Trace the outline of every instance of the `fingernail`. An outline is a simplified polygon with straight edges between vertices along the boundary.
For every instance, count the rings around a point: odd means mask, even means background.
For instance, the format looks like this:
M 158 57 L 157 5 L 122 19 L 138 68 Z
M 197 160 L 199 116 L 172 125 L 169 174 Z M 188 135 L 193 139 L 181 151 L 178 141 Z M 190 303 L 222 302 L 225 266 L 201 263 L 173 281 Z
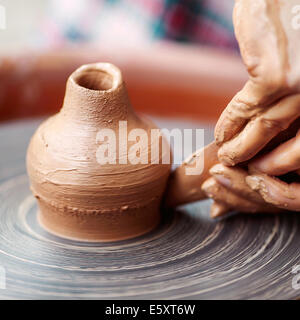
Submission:
M 218 182 L 228 188 L 232 186 L 232 184 L 231 180 L 227 177 L 226 177 L 225 173 L 225 169 L 223 165 L 221 164 L 217 164 L 214 166 L 209 170 L 210 174 L 214 176 Z
M 232 185 L 232 183 L 230 179 L 222 175 L 217 174 L 215 175 L 214 176 L 220 184 L 221 184 L 226 187 L 230 188 Z

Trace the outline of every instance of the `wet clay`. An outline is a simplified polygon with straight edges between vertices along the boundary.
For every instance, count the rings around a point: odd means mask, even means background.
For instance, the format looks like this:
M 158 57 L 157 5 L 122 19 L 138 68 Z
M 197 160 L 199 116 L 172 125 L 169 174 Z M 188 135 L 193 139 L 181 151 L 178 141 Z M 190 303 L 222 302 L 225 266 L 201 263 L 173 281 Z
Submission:
M 174 207 L 205 199 L 209 197 L 215 201 L 212 206 L 210 214 L 212 218 L 217 218 L 233 210 L 238 210 L 241 212 L 278 212 L 275 208 L 265 203 L 263 199 L 248 186 L 245 180 L 248 175 L 247 172 L 241 169 L 226 167 L 219 163 L 217 155 L 218 148 L 214 141 L 191 156 L 179 167 L 171 174 L 166 194 L 165 204 L 169 207 Z M 186 175 L 186 168 L 193 168 L 198 158 L 202 158 L 204 162 L 204 166 L 202 174 L 198 175 Z M 224 181 L 220 182 L 219 179 L 224 180 L 228 180 L 229 184 L 228 188 L 223 186 Z
M 155 125 L 147 120 L 137 116 L 130 103 L 120 70 L 107 62 L 82 66 L 68 78 L 63 106 L 59 113 L 42 123 L 31 140 L 27 155 L 27 167 L 33 193 L 37 199 L 40 208 L 39 221 L 47 230 L 64 237 L 89 241 L 115 241 L 134 237 L 152 230 L 160 221 L 160 204 L 170 171 L 171 164 L 161 164 L 162 152 L 158 153 L 156 161 L 159 164 L 143 163 L 132 164 L 127 158 L 133 152 L 138 152 L 138 156 L 150 155 L 151 143 L 143 144 L 139 150 L 130 148 L 137 142 L 128 142 L 124 136 L 120 134 L 120 121 L 126 121 L 127 131 L 134 129 L 143 129 L 150 138 L 150 129 L 156 129 Z M 101 129 L 112 130 L 116 135 L 116 145 L 121 147 L 116 149 L 115 163 L 98 164 L 96 151 L 108 141 L 100 141 L 97 135 Z
M 203 199 L 210 195 L 217 203 L 213 205 L 212 216 L 218 216 L 223 215 L 227 208 L 240 208 L 237 204 L 243 202 L 248 211 L 255 211 L 257 201 L 260 206 L 263 199 L 254 193 L 245 182 L 246 173 L 231 171 L 232 182 L 236 182 L 231 188 L 238 192 L 238 197 L 233 196 L 230 190 L 223 187 L 214 178 L 210 178 L 209 167 L 221 161 L 230 167 L 243 162 L 251 160 L 259 151 L 264 149 L 272 138 L 281 135 L 281 131 L 288 128 L 299 116 L 300 97 L 299 64 L 299 33 L 294 30 L 291 22 L 292 18 L 292 8 L 298 4 L 295 0 L 287 1 L 259 0 L 236 0 L 234 14 L 235 32 L 241 49 L 241 53 L 249 74 L 249 80 L 241 91 L 235 96 L 222 115 L 216 128 L 216 144 L 220 146 L 223 142 L 231 140 L 222 145 L 222 150 L 218 151 L 215 145 L 208 146 L 204 151 L 200 151 L 195 154 L 194 163 L 198 156 L 204 157 L 205 165 L 203 173 L 198 176 L 187 176 L 184 169 L 186 165 L 185 163 L 177 169 L 170 180 L 166 203 L 173 206 Z M 241 153 L 243 158 L 238 158 Z M 224 171 L 220 175 L 224 177 Z M 284 141 L 280 140 L 277 145 Z M 210 180 L 203 184 L 206 179 Z M 238 180 L 242 182 L 237 185 Z
M 197 151 L 186 160 L 185 159 L 184 163 L 173 172 L 170 177 L 166 194 L 166 198 L 165 202 L 166 206 L 170 207 L 174 207 L 188 203 L 200 200 L 207 198 L 206 194 L 201 187 L 205 180 L 210 177 L 209 169 L 213 166 L 218 163 L 218 159 L 217 154 L 218 148 L 214 142 L 202 149 Z M 187 175 L 186 173 L 188 168 L 195 168 L 197 159 L 202 158 L 204 166 L 202 174 L 198 175 Z
M 294 25 L 295 15 L 293 11 L 298 5 L 296 0 L 275 1 L 271 0 L 236 0 L 234 12 L 234 24 L 236 36 L 240 46 L 242 57 L 249 74 L 249 79 L 242 90 L 236 94 L 221 116 L 216 127 L 215 134 L 217 144 L 222 146 L 219 153 L 219 158 L 224 164 L 233 166 L 250 159 L 256 154 L 258 148 L 262 148 L 262 144 L 268 141 L 268 136 L 275 136 L 282 129 L 286 128 L 299 116 L 299 112 L 292 114 L 292 110 L 284 116 L 283 110 L 279 116 L 280 104 L 285 106 L 294 105 L 294 110 L 299 105 L 300 81 L 299 72 L 300 68 L 299 49 L 299 31 Z M 254 135 L 265 135 L 265 138 L 257 139 Z M 258 143 L 254 145 L 248 142 L 250 138 Z

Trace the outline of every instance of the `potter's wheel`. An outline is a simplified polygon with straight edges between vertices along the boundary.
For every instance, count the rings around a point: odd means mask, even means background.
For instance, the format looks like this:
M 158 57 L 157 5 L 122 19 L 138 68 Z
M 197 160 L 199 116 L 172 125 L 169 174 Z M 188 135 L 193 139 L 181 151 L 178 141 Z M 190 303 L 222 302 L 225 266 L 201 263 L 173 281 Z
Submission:
M 37 205 L 29 190 L 24 161 L 25 153 L 29 138 L 37 126 L 37 122 L 14 123 L 0 128 L 0 267 L 6 269 L 6 290 L 0 290 L 0 298 L 55 298 L 141 299 L 186 298 L 217 299 L 221 298 L 230 299 L 250 298 L 267 299 L 288 299 L 300 297 L 300 292 L 292 288 L 292 268 L 300 263 L 300 215 L 295 214 L 254 216 L 249 215 L 235 216 L 220 222 L 212 221 L 208 216 L 209 202 L 203 202 L 187 206 L 180 211 L 165 214 L 164 221 L 155 231 L 140 238 L 122 242 L 101 244 L 76 242 L 55 237 L 42 229 L 36 221 Z M 167 122 L 163 123 L 157 122 L 161 127 L 179 127 L 178 123 Z M 181 127 L 190 128 L 191 124 L 181 123 Z M 207 144 L 211 138 L 211 130 L 207 138 Z

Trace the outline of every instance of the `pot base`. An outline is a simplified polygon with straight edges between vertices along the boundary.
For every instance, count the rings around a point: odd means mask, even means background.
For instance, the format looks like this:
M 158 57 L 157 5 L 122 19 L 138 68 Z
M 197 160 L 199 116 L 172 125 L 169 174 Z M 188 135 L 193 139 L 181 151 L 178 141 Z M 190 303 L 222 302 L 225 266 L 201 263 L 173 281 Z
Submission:
M 93 242 L 111 242 L 125 240 L 137 237 L 152 231 L 160 222 L 160 213 L 159 209 L 160 201 L 153 201 L 146 207 L 129 209 L 117 212 L 95 213 L 81 213 L 69 211 L 65 212 L 45 203 L 44 201 L 38 200 L 39 206 L 38 220 L 40 225 L 48 232 L 60 237 L 78 241 Z

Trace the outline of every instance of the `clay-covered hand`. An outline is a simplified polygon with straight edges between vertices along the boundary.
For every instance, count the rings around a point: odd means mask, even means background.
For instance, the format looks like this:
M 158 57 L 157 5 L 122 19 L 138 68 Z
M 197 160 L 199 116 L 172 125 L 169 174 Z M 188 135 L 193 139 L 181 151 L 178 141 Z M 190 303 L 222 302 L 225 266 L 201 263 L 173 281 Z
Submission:
M 173 172 L 169 180 L 168 186 L 165 196 L 165 207 L 174 207 L 196 201 L 206 199 L 209 197 L 215 200 L 211 208 L 211 217 L 215 218 L 224 215 L 229 212 L 234 210 L 242 212 L 275 212 L 279 210 L 271 205 L 266 203 L 260 195 L 249 187 L 245 180 L 249 172 L 237 167 L 232 168 L 224 166 L 218 162 L 217 153 L 218 149 L 214 142 L 204 148 L 198 151 L 190 157 L 179 167 Z M 203 159 L 204 169 L 200 175 L 187 175 L 186 169 L 194 167 L 198 159 Z
M 248 175 L 247 171 L 241 168 L 235 167 L 233 168 L 225 166 L 221 164 L 217 164 L 210 169 L 211 178 L 207 179 L 202 185 L 202 189 L 208 197 L 213 199 L 214 202 L 211 208 L 211 217 L 214 218 L 222 216 L 233 210 L 246 213 L 264 213 L 262 212 L 274 213 L 279 211 L 277 208 L 270 204 L 266 203 L 259 193 L 254 192 L 246 182 L 246 178 Z
M 296 176 L 300 174 L 300 129 L 297 135 L 293 138 L 282 144 L 269 153 L 262 156 L 250 164 L 251 170 L 254 174 L 246 178 L 246 182 L 252 189 L 257 191 L 263 198 L 266 202 L 274 205 L 279 208 L 294 211 L 300 211 L 300 179 Z M 277 176 L 281 176 L 288 173 L 296 173 L 293 182 L 289 184 L 275 177 Z
M 220 147 L 218 155 L 222 163 L 232 166 L 250 159 L 254 156 L 274 137 L 281 131 L 287 128 L 300 114 L 300 43 L 299 39 L 300 33 L 297 22 L 296 10 L 299 5 L 299 0 L 284 0 L 280 1 L 266 0 L 236 0 L 234 12 L 234 25 L 243 60 L 249 73 L 249 80 L 244 87 L 232 100 L 222 114 L 217 124 L 215 131 L 216 144 Z

